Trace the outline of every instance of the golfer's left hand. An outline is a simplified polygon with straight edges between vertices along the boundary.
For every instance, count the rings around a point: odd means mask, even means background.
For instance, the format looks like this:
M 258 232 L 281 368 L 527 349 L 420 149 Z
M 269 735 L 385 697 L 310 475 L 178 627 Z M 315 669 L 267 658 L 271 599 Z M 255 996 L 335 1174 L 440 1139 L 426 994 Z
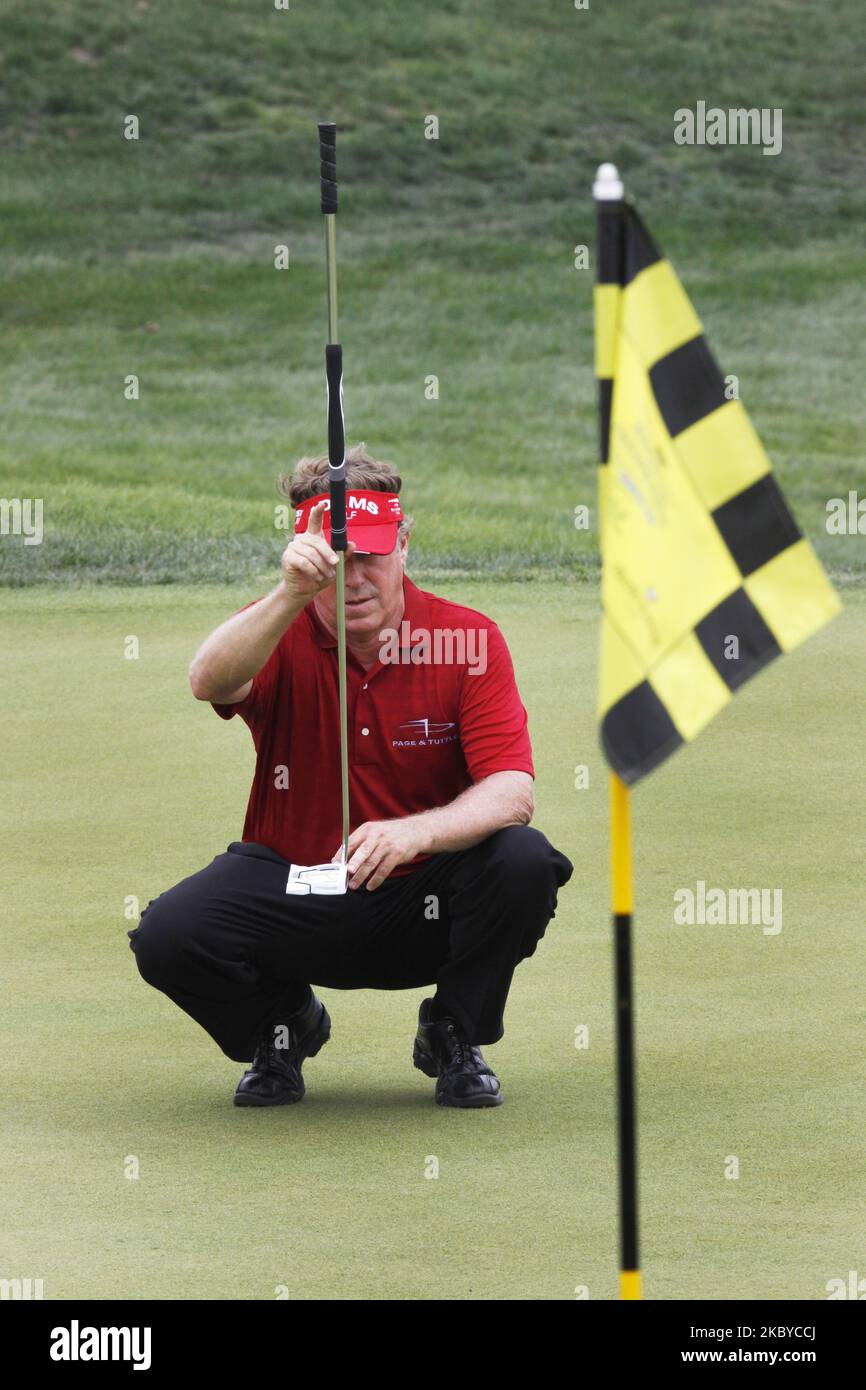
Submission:
M 347 846 L 348 866 L 348 888 L 357 889 L 365 885 L 370 892 L 382 884 L 396 866 L 410 861 L 422 852 L 420 833 L 412 817 L 380 821 L 366 822 L 350 833 Z M 332 863 L 341 859 L 341 845 L 332 857 Z

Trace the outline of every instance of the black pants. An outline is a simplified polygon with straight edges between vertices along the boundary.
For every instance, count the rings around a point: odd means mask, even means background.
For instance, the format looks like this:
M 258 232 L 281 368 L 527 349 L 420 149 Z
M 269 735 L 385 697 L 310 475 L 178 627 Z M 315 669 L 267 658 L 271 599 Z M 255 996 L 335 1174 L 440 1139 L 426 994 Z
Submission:
M 305 1002 L 309 984 L 339 989 L 401 989 L 436 984 L 438 999 L 476 1045 L 495 1043 L 504 1035 L 503 1013 L 515 965 L 533 953 L 555 911 L 558 889 L 571 877 L 573 866 L 535 827 L 508 826 L 469 850 L 437 854 L 409 875 L 389 879 L 372 892 L 363 887 L 338 896 L 286 895 L 289 863 L 265 845 L 235 842 L 208 866 L 150 902 L 129 937 L 141 975 L 205 1028 L 228 1057 L 248 1063 L 263 1032 Z

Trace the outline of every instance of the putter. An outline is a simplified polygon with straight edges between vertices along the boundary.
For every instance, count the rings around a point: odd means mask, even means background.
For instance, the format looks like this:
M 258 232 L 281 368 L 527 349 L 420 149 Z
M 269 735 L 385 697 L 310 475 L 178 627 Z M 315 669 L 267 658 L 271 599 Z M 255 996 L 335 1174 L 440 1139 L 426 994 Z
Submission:
M 337 190 L 336 172 L 336 124 L 319 122 L 321 209 L 325 217 L 328 319 L 328 339 L 325 352 L 326 370 L 331 547 L 337 554 L 336 596 L 339 694 L 342 815 L 341 862 L 309 866 L 291 865 L 285 892 L 295 894 L 344 894 L 347 890 L 347 845 L 349 834 L 349 805 L 345 605 L 345 563 L 347 546 L 345 440 L 342 374 L 342 348 L 338 341 L 337 318 L 336 235 Z

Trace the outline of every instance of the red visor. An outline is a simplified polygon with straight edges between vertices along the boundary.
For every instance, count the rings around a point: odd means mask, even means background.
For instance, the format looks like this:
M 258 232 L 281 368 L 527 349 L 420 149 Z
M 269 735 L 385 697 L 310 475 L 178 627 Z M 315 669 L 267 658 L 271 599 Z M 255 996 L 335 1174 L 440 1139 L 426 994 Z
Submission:
M 347 540 L 354 542 L 359 553 L 388 554 L 395 549 L 398 525 L 403 516 L 398 494 L 369 490 L 347 489 L 346 496 L 347 528 Z M 330 544 L 330 499 L 326 492 L 303 502 L 295 514 L 295 533 L 300 534 L 307 530 L 311 511 L 320 502 L 325 501 L 321 532 Z

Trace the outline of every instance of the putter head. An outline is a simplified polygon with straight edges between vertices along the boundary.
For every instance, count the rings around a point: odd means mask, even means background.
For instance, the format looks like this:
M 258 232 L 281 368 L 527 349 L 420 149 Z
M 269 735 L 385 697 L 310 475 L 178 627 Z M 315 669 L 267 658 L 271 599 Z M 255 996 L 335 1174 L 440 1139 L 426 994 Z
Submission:
M 329 863 L 311 866 L 291 865 L 285 893 L 300 895 L 312 894 L 329 895 L 345 894 L 347 890 L 347 867 L 345 863 Z

